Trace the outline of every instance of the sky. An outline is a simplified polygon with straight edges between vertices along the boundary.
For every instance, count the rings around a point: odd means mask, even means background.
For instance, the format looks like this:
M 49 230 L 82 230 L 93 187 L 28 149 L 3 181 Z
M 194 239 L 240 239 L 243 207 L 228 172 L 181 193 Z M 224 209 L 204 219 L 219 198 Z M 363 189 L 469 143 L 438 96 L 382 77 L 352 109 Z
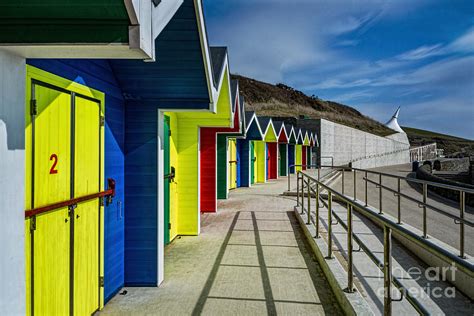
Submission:
M 353 106 L 364 114 L 384 123 L 393 115 L 397 107 L 401 106 L 399 124 L 474 139 L 474 1 L 450 0 L 395 0 L 391 1 L 367 0 L 204 0 L 205 15 L 210 45 L 229 46 L 229 59 L 232 72 L 270 83 L 284 83 L 311 95 Z

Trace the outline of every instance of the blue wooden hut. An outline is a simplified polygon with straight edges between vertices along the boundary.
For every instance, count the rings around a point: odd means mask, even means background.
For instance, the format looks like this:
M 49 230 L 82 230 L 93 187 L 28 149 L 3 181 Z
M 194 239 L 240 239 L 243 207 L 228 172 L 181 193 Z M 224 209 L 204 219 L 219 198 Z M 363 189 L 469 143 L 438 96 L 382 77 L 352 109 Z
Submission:
M 254 141 L 263 141 L 263 134 L 255 112 L 251 111 L 245 111 L 246 131 L 246 139 L 237 139 L 237 154 L 240 161 L 240 187 L 249 187 L 256 182 L 256 151 Z
M 288 159 L 289 173 L 294 175 L 295 171 L 295 167 L 294 167 L 296 160 L 295 152 L 296 148 L 295 146 L 297 142 L 297 140 L 294 127 L 293 126 L 288 124 L 289 125 L 285 125 L 285 129 L 288 136 Z
M 164 184 L 163 159 L 164 111 L 204 111 L 215 112 L 217 92 L 206 35 L 206 31 L 202 13 L 203 8 L 199 1 L 185 0 L 155 41 L 157 61 L 146 62 L 142 60 L 122 59 L 28 59 L 27 65 L 105 93 L 105 179 L 112 178 L 116 180 L 116 194 L 113 203 L 104 208 L 104 296 L 106 302 L 124 286 L 158 286 L 164 279 L 164 229 L 163 208 Z

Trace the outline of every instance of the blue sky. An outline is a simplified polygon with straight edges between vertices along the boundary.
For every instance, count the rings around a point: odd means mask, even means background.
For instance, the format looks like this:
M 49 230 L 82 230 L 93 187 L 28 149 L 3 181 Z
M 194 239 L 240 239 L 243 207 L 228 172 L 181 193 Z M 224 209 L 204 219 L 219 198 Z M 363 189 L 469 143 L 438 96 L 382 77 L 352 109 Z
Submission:
M 474 1 L 400 0 L 386 1 L 369 0 L 204 0 L 205 11 L 210 44 L 229 46 L 231 71 L 260 80 L 273 83 L 283 82 L 309 94 L 353 106 L 367 115 L 383 122 L 389 119 L 398 106 L 402 107 L 399 121 L 401 125 L 431 130 L 474 139 Z

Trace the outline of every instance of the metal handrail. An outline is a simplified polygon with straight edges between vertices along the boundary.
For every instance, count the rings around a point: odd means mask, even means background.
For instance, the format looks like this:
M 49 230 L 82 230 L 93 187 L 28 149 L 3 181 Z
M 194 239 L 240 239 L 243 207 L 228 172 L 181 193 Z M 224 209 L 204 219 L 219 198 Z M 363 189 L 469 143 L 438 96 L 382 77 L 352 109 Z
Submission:
M 334 164 L 334 157 L 332 156 L 321 156 L 320 159 L 320 163 L 322 159 L 331 159 L 331 165 L 333 168 Z
M 324 205 L 328 210 L 328 215 L 331 214 L 331 216 L 328 216 L 328 246 L 329 248 L 329 239 L 331 239 L 331 249 L 328 248 L 328 255 L 328 259 L 332 258 L 332 237 L 329 238 L 330 232 L 332 229 L 331 225 L 333 225 L 331 217 L 334 216 L 338 224 L 340 224 L 347 232 L 348 227 L 337 213 L 333 211 L 329 201 L 333 202 L 332 201 L 332 197 L 328 197 L 328 204 L 322 198 L 321 200 Z M 397 278 L 393 278 L 392 281 L 402 294 L 402 298 L 404 292 L 407 299 L 417 311 L 421 314 L 429 314 L 429 312 L 425 309 L 417 298 L 411 295 L 403 285 Z M 384 263 L 378 259 L 368 246 L 366 246 L 358 236 L 352 233 L 353 238 L 359 246 L 359 250 L 355 250 L 358 251 L 363 250 L 367 255 L 377 266 L 382 271 L 384 271 Z M 400 291 L 402 290 L 405 292 Z
M 288 165 L 287 175 L 288 179 L 288 192 L 292 191 L 291 190 L 290 185 L 291 187 L 291 184 L 289 168 L 294 167 L 313 167 L 317 168 L 319 166 L 316 164 L 291 164 L 293 165 Z M 318 177 L 319 179 L 320 168 L 318 168 Z
M 355 171 L 366 172 L 372 174 L 381 175 L 385 177 L 397 178 L 403 180 L 416 183 L 422 184 L 426 184 L 430 186 L 448 189 L 455 191 L 462 191 L 470 194 L 474 194 L 474 189 L 465 188 L 457 186 L 449 185 L 430 181 L 413 178 L 406 177 L 392 174 L 380 172 L 371 170 L 349 167 L 335 166 L 331 166 L 323 165 L 320 167 L 329 168 L 347 169 L 350 171 L 357 170 Z
M 399 290 L 404 289 L 402 293 L 402 298 L 404 293 L 410 303 L 416 310 L 422 314 L 430 314 L 416 298 L 411 296 L 409 291 L 395 278 L 392 277 L 391 264 L 391 236 L 392 230 L 419 245 L 432 254 L 443 260 L 452 262 L 461 270 L 465 272 L 470 276 L 474 276 L 474 266 L 467 261 L 445 250 L 439 246 L 430 242 L 407 229 L 397 224 L 380 214 L 375 213 L 365 206 L 361 204 L 355 199 L 351 199 L 340 193 L 316 179 L 300 171 L 297 174 L 297 206 L 301 205 L 302 211 L 302 215 L 305 211 L 304 202 L 304 183 L 309 187 L 311 182 L 316 183 L 316 190 L 319 191 L 319 186 L 328 192 L 328 202 L 326 205 L 328 208 L 328 245 L 331 247 L 332 243 L 332 221 L 331 217 L 335 215 L 337 222 L 342 223 L 342 221 L 332 209 L 332 196 L 335 196 L 347 205 L 348 217 L 348 225 L 342 224 L 348 232 L 348 292 L 352 291 L 353 287 L 353 277 L 352 268 L 353 264 L 352 253 L 352 240 L 353 238 L 368 255 L 384 273 L 384 315 L 391 315 L 391 302 L 394 301 L 391 296 L 391 283 L 393 282 Z M 355 208 L 366 216 L 377 220 L 381 222 L 384 230 L 384 264 L 381 265 L 373 254 L 352 232 L 352 209 Z M 306 209 L 309 218 L 311 213 L 310 202 L 310 195 L 308 189 L 308 206 Z M 319 215 L 315 217 L 316 223 L 313 222 L 318 230 L 319 226 Z M 332 258 L 332 247 L 328 249 L 328 259 Z M 300 188 L 299 183 L 301 179 L 302 201 L 299 200 L 300 192 Z M 318 205 L 320 197 L 319 194 L 316 199 Z M 308 224 L 312 223 L 308 218 Z
M 364 177 L 363 176 L 363 180 L 364 180 L 375 185 L 380 186 L 384 189 L 412 201 L 416 203 L 418 203 L 419 207 L 423 207 L 424 206 L 453 219 L 457 221 L 465 224 L 469 226 L 474 227 L 474 222 L 468 220 L 452 214 L 424 202 L 417 200 L 417 199 L 405 194 L 379 183 Z
M 410 178 L 376 171 L 349 167 L 333 167 L 333 169 L 341 171 L 342 177 L 342 194 L 344 194 L 344 189 L 345 185 L 344 180 L 344 175 L 346 170 L 354 172 L 354 199 L 356 199 L 356 172 L 364 172 L 366 176 L 362 178 L 365 180 L 365 206 L 368 205 L 367 183 L 375 184 L 379 191 L 379 214 L 383 214 L 382 193 L 384 189 L 394 194 L 398 199 L 398 224 L 402 224 L 401 217 L 401 197 L 405 198 L 413 202 L 417 203 L 419 207 L 423 208 L 422 228 L 423 234 L 423 238 L 428 238 L 427 228 L 427 210 L 428 208 L 440 214 L 448 217 L 454 220 L 456 224 L 460 225 L 460 238 L 459 255 L 461 258 L 465 258 L 465 231 L 464 224 L 473 227 L 474 223 L 464 218 L 466 198 L 466 193 L 471 194 L 474 190 L 466 188 L 455 186 L 437 183 L 429 181 Z M 444 211 L 435 206 L 427 203 L 428 191 L 428 186 L 443 188 L 459 192 L 460 199 L 459 200 L 459 216 L 454 215 Z M 422 196 L 422 200 L 418 200 L 401 192 L 400 187 L 401 180 L 415 182 L 421 184 L 423 189 Z M 383 176 L 399 180 L 398 181 L 398 188 L 395 190 L 383 185 L 382 180 Z M 378 183 L 368 178 L 368 174 L 373 174 L 378 175 L 379 178 Z
M 109 204 L 111 198 L 115 196 L 115 181 L 112 179 L 108 179 L 108 188 L 107 190 L 92 194 L 55 203 L 48 205 L 28 210 L 25 210 L 25 219 L 28 218 L 65 207 L 70 207 L 78 204 L 78 203 L 90 200 L 97 198 L 106 197 L 110 199 L 107 202 Z
M 327 185 L 300 171 L 299 174 L 303 174 L 303 175 L 319 185 L 326 190 L 342 200 L 345 203 L 349 203 L 365 214 L 380 221 L 385 225 L 395 230 L 396 232 L 413 241 L 424 246 L 428 246 L 427 250 L 431 253 L 446 261 L 452 261 L 458 265 L 463 271 L 468 273 L 474 277 L 474 265 L 463 259 L 449 252 L 437 245 L 432 243 L 404 227 L 393 222 L 381 214 L 377 214 L 375 213 L 367 207 L 359 203 L 358 200 L 351 199 L 333 189 Z

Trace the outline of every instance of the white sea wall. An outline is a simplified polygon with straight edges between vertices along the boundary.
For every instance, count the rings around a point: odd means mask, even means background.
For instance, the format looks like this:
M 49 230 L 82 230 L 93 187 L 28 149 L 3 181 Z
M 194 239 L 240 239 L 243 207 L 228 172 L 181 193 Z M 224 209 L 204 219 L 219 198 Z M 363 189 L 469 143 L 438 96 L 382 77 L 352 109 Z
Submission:
M 409 163 L 409 142 L 406 133 L 397 133 L 384 137 L 379 136 L 372 134 L 353 128 L 326 120 L 320 119 L 320 146 L 321 164 L 326 165 L 330 164 L 332 159 L 324 157 L 333 157 L 333 161 L 334 165 L 343 165 L 351 163 L 353 167 L 362 169 Z

